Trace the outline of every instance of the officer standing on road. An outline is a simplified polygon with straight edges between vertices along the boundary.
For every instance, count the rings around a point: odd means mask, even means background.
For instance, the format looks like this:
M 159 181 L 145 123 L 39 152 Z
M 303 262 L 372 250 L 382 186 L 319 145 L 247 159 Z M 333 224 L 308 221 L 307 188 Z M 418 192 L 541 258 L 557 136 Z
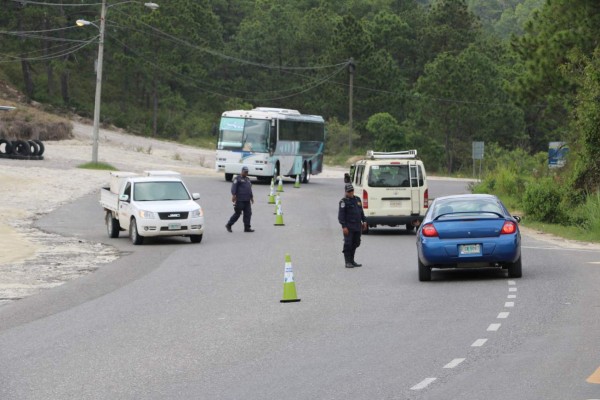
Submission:
M 343 250 L 346 268 L 361 267 L 362 265 L 354 261 L 354 257 L 356 250 L 360 245 L 361 241 L 361 232 L 367 228 L 366 220 L 361 201 L 359 197 L 354 196 L 354 187 L 350 184 L 346 184 L 345 187 L 346 196 L 339 201 L 338 220 L 342 227 L 344 238 L 344 243 Z
M 231 217 L 226 225 L 227 232 L 232 232 L 232 226 L 239 218 L 243 211 L 244 232 L 255 232 L 251 227 L 251 216 L 252 214 L 251 203 L 254 204 L 252 189 L 252 185 L 248 176 L 248 166 L 242 166 L 241 175 L 236 176 L 233 181 L 231 189 L 232 199 L 234 206 L 234 213 Z

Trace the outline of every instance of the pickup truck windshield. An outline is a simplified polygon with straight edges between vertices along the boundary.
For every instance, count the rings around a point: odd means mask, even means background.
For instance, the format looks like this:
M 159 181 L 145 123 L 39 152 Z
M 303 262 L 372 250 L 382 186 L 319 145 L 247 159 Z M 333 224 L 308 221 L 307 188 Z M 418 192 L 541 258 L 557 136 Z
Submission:
M 136 201 L 154 201 L 177 200 L 189 200 L 190 198 L 189 194 L 182 182 L 139 182 L 134 185 L 133 199 Z

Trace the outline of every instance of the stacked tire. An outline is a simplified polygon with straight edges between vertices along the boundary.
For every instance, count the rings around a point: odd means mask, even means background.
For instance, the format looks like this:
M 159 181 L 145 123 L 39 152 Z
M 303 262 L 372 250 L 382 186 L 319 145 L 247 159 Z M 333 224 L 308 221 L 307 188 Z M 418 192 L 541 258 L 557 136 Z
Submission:
M 9 140 L 0 138 L 0 158 L 24 159 L 33 160 L 42 160 L 45 149 L 43 142 L 40 140 Z

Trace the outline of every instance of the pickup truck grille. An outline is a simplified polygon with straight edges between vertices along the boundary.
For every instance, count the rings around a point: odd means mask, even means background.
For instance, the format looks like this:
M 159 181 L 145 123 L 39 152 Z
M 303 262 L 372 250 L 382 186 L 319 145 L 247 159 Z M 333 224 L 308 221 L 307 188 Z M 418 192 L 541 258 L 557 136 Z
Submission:
M 188 217 L 188 212 L 160 212 L 162 213 L 158 213 L 161 220 L 176 220 L 187 219 Z

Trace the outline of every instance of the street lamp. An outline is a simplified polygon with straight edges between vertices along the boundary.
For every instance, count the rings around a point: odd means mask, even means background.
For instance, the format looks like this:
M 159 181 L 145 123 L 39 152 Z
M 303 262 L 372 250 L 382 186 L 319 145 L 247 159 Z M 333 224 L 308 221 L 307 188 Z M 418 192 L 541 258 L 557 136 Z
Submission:
M 98 150 L 99 128 L 101 93 L 102 77 L 104 40 L 105 24 L 105 20 L 108 7 L 133 2 L 137 3 L 137 1 L 125 1 L 107 6 L 106 0 L 102 0 L 101 16 L 99 30 L 99 40 L 97 64 L 95 99 L 93 128 L 92 161 L 94 164 L 98 162 Z M 80 19 L 76 21 L 76 25 L 82 27 L 82 26 L 91 25 L 98 26 L 86 20 Z M 155 10 L 160 6 L 155 3 L 144 3 L 144 6 L 153 10 Z

